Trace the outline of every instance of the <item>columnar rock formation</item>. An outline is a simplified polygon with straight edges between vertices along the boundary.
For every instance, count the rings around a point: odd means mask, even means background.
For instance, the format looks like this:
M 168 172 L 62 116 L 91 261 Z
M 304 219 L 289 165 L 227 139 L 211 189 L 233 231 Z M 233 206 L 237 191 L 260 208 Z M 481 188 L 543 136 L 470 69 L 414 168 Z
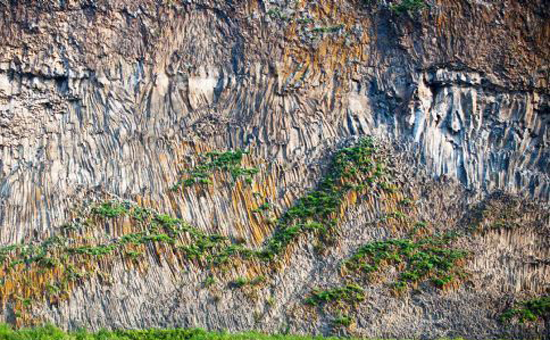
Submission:
M 200 0 L 32 1 L 0 2 L 0 245 L 34 244 L 60 233 L 60 227 L 102 200 L 116 198 L 177 217 L 205 232 L 229 236 L 253 248 L 260 247 L 278 227 L 274 221 L 320 181 L 334 152 L 365 136 L 374 136 L 394 190 L 377 190 L 346 195 L 338 216 L 335 241 L 319 252 L 313 235 L 300 236 L 270 270 L 259 262 L 235 264 L 224 273 L 212 273 L 193 261 L 175 261 L 151 244 L 136 264 L 119 255 L 98 261 L 96 274 L 72 284 L 64 299 L 55 303 L 46 298 L 28 303 L 18 294 L 0 297 L 4 304 L 0 317 L 17 324 L 50 321 L 67 328 L 197 326 L 215 329 L 339 333 L 378 337 L 466 336 L 476 338 L 543 335 L 544 323 L 501 323 L 498 316 L 516 301 L 548 295 L 550 277 L 550 201 L 550 9 L 543 0 L 518 1 L 427 0 L 422 10 L 398 13 L 391 1 L 320 0 L 316 1 Z M 355 320 L 350 327 L 334 327 L 332 307 L 311 308 L 302 301 L 314 287 L 329 288 L 347 281 L 338 268 L 365 242 L 406 237 L 418 221 L 425 221 L 430 233 L 453 231 L 460 235 L 453 246 L 470 252 L 463 266 L 468 277 L 443 290 L 423 283 L 397 295 L 387 285 L 396 272 L 386 272 L 388 279 L 361 281 L 367 299 L 351 307 Z M 250 150 L 241 162 L 260 171 L 248 182 L 219 169 L 210 174 L 212 183 L 172 188 L 199 160 L 199 155 L 210 150 Z M 94 220 L 93 238 L 119 237 L 130 230 L 129 218 Z M 266 276 L 263 285 L 241 289 L 226 287 L 235 277 Z M 5 264 L 2 281 L 11 279 Z M 25 277 L 24 263 L 14 269 Z M 204 286 L 211 274 L 216 283 Z

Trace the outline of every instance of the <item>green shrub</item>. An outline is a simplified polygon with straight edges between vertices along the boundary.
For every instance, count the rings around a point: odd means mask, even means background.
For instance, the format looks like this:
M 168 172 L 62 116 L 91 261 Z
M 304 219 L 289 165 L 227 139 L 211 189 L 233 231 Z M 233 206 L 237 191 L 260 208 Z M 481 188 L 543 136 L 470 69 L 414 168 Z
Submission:
M 260 275 L 250 279 L 248 279 L 243 277 L 239 277 L 235 280 L 232 282 L 233 286 L 237 288 L 241 288 L 248 285 L 251 286 L 256 286 L 260 285 L 266 281 L 266 277 L 262 275 Z
M 91 209 L 92 214 L 98 215 L 104 217 L 114 218 L 127 214 L 128 210 L 124 203 L 122 203 L 115 201 L 108 201 L 100 204 L 101 205 L 96 206 Z
M 501 315 L 501 321 L 506 321 L 516 319 L 521 323 L 531 322 L 535 322 L 541 319 L 546 319 L 550 318 L 550 296 L 544 296 L 542 297 L 521 302 L 516 304 L 514 308 L 508 310 Z
M 249 280 L 246 278 L 243 277 L 239 277 L 233 281 L 233 286 L 240 288 L 246 286 L 248 283 L 249 285 Z
M 348 327 L 353 323 L 353 318 L 349 316 L 345 315 L 339 315 L 332 320 L 332 324 L 335 326 L 339 326 Z
M 320 305 L 325 303 L 338 302 L 347 302 L 352 304 L 363 301 L 365 298 L 364 290 L 359 286 L 355 284 L 349 284 L 342 287 L 338 287 L 326 290 L 314 289 L 311 293 L 310 297 L 306 298 L 305 303 L 311 305 Z
M 400 273 L 398 281 L 393 287 L 399 290 L 406 288 L 409 283 L 415 283 L 428 278 L 438 287 L 443 287 L 463 274 L 460 261 L 467 256 L 467 251 L 450 247 L 450 243 L 454 236 L 450 234 L 422 237 L 418 239 L 407 238 L 401 239 L 392 239 L 370 242 L 358 248 L 355 254 L 344 262 L 343 266 L 350 270 L 364 273 L 369 275 L 380 270 L 383 265 L 399 265 L 404 268 Z
M 275 19 L 279 19 L 285 21 L 290 20 L 290 18 L 286 15 L 278 8 L 272 8 L 267 11 L 267 15 L 272 18 Z
M 244 155 L 249 154 L 245 151 L 241 150 L 231 150 L 226 152 L 215 151 L 209 152 L 200 156 L 199 164 L 192 168 L 186 170 L 187 176 L 180 179 L 177 183 L 172 186 L 171 191 L 177 191 L 181 186 L 185 187 L 192 186 L 196 184 L 210 185 L 212 182 L 209 175 L 215 171 L 222 171 L 229 172 L 235 182 L 238 178 L 243 177 L 247 183 L 252 182 L 252 177 L 259 172 L 259 169 L 255 167 L 249 167 L 247 168 L 240 166 Z
M 398 15 L 405 13 L 413 14 L 419 12 L 425 8 L 426 6 L 425 0 L 402 0 L 397 4 L 391 4 L 390 8 L 392 12 Z
M 253 212 L 260 212 L 270 210 L 272 208 L 270 203 L 269 202 L 265 202 L 259 206 L 257 207 L 259 208 L 254 209 Z
M 215 284 L 216 282 L 215 278 L 212 276 L 208 276 L 203 283 L 203 284 L 205 287 L 209 287 Z

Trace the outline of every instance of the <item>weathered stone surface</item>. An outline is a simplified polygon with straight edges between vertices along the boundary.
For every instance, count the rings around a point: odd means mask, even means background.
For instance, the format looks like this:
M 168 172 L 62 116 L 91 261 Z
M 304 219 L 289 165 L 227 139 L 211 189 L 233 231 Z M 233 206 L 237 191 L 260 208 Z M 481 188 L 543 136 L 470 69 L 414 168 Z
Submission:
M 520 212 L 515 230 L 488 230 L 461 241 L 474 255 L 466 267 L 472 272 L 471 282 L 450 293 L 427 288 L 407 297 L 392 296 L 383 284 L 367 285 L 368 300 L 359 309 L 355 334 L 374 337 L 410 337 L 465 336 L 474 338 L 523 337 L 543 333 L 542 325 L 505 327 L 496 319 L 512 299 L 544 294 L 550 288 L 548 203 L 550 199 L 550 10 L 544 1 L 428 1 L 429 7 L 417 16 L 391 14 L 385 0 L 371 6 L 349 0 L 293 1 L 23 1 L 0 4 L 0 244 L 8 244 L 50 234 L 71 216 L 71 209 L 85 201 L 112 194 L 178 216 L 204 230 L 239 236 L 256 247 L 273 231 L 249 212 L 258 205 L 251 192 L 256 191 L 271 199 L 278 215 L 319 179 L 329 153 L 348 139 L 367 134 L 377 137 L 390 151 L 396 178 L 419 203 L 411 214 L 444 230 L 466 228 L 468 217 L 481 202 L 501 202 L 490 194 L 498 190 L 518 197 L 514 209 Z M 339 242 L 324 258 L 316 255 L 306 237 L 286 255 L 282 271 L 273 274 L 254 300 L 219 283 L 212 290 L 202 287 L 204 273 L 192 266 L 176 266 L 149 258 L 146 270 L 128 269 L 122 260 L 111 264 L 112 286 L 94 278 L 74 290 L 69 300 L 57 306 L 33 306 L 33 314 L 66 327 L 128 327 L 199 326 L 218 329 L 329 333 L 330 315 L 315 316 L 301 301 L 313 286 L 327 286 L 341 281 L 336 265 L 364 242 L 401 233 L 374 223 L 393 206 L 381 197 L 370 197 L 345 213 Z M 252 160 L 261 170 L 251 190 L 216 183 L 208 190 L 186 190 L 178 195 L 169 191 L 181 169 L 197 151 L 244 148 L 252 150 Z M 334 27 L 345 25 L 331 33 L 315 33 L 315 28 Z M 276 300 L 272 307 L 265 302 L 270 295 Z M 259 264 L 247 270 L 263 272 Z M 244 274 L 230 272 L 227 279 Z

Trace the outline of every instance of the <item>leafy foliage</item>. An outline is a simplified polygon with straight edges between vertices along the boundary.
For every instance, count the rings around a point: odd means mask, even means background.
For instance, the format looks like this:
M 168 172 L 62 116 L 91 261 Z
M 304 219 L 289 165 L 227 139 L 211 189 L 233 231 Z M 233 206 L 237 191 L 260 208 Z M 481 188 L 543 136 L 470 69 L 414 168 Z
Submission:
M 107 201 L 97 206 L 92 208 L 92 214 L 110 218 L 115 218 L 124 215 L 128 212 L 128 208 L 125 205 L 115 201 Z
M 204 286 L 207 287 L 214 285 L 216 282 L 215 278 L 212 276 L 208 276 L 203 283 Z
M 252 211 L 255 212 L 261 212 L 270 210 L 272 208 L 270 203 L 268 202 L 265 202 Z
M 267 11 L 267 15 L 272 18 L 275 19 L 279 19 L 285 21 L 290 20 L 290 17 L 289 17 L 282 12 L 279 8 L 272 8 Z
M 342 302 L 355 303 L 363 301 L 365 298 L 364 290 L 360 286 L 353 284 L 349 284 L 342 287 L 338 287 L 326 290 L 314 289 L 311 293 L 310 297 L 306 298 L 305 303 L 311 305 L 320 305 L 325 303 L 338 302 Z
M 332 320 L 332 324 L 335 326 L 339 326 L 348 327 L 353 323 L 353 318 L 349 316 L 345 315 L 339 315 Z
M 260 169 L 253 167 L 242 167 L 241 165 L 244 155 L 249 154 L 245 151 L 241 150 L 231 150 L 223 152 L 217 151 L 209 152 L 201 156 L 198 165 L 186 171 L 187 176 L 180 179 L 172 188 L 173 191 L 177 191 L 181 186 L 191 186 L 195 184 L 205 184 L 207 185 L 212 183 L 210 176 L 214 171 L 221 171 L 228 172 L 231 174 L 234 181 L 243 176 L 248 184 L 252 182 L 252 176 L 258 173 Z
M 506 321 L 516 319 L 521 323 L 531 322 L 535 322 L 541 319 L 550 319 L 550 296 L 544 296 L 539 298 L 529 300 L 518 303 L 515 307 L 508 310 L 501 315 L 501 321 Z
M 107 281 L 110 276 L 101 270 L 95 263 L 100 263 L 102 259 L 116 254 L 134 261 L 141 257 L 148 249 L 155 249 L 152 245 L 159 244 L 170 245 L 175 252 L 179 249 L 177 244 L 189 240 L 192 244 L 181 250 L 184 256 L 191 259 L 201 256 L 226 242 L 226 238 L 216 234 L 207 234 L 185 223 L 181 220 L 143 208 L 126 201 L 121 202 L 112 200 L 99 203 L 90 208 L 88 214 L 97 218 L 109 219 L 124 216 L 136 222 L 136 226 L 144 229 L 138 232 L 131 232 L 104 242 L 89 243 L 90 238 L 80 236 L 83 231 L 78 228 L 62 228 L 62 233 L 50 237 L 40 242 L 34 241 L 27 244 L 17 244 L 0 247 L 0 305 L 9 301 L 15 301 L 16 316 L 27 317 L 23 312 L 32 302 L 46 298 L 54 304 L 68 297 L 68 292 L 74 284 L 95 273 Z M 92 235 L 94 230 L 88 230 Z
M 359 248 L 354 255 L 343 263 L 344 267 L 352 271 L 370 274 L 377 272 L 385 265 L 393 265 L 403 268 L 395 285 L 396 290 L 406 288 L 409 283 L 416 283 L 429 278 L 437 287 L 444 287 L 463 274 L 461 265 L 467 254 L 465 250 L 451 248 L 450 243 L 455 235 L 449 234 L 415 239 L 411 238 L 397 239 L 370 242 Z
M 365 188 L 363 181 L 373 183 L 384 173 L 374 160 L 375 148 L 372 138 L 363 138 L 355 146 L 341 149 L 334 155 L 328 171 L 315 190 L 308 193 L 298 200 L 296 204 L 288 210 L 277 223 L 278 228 L 274 234 L 266 243 L 264 249 L 258 252 L 257 256 L 262 259 L 267 260 L 274 258 L 293 240 L 300 234 L 311 231 L 317 231 L 324 235 L 334 228 L 336 221 L 334 215 L 339 209 L 346 194 L 353 190 L 361 190 Z
M 232 282 L 233 286 L 237 288 L 241 288 L 245 286 L 256 286 L 260 285 L 266 281 L 266 277 L 262 275 L 260 275 L 250 279 L 248 279 L 244 277 L 240 277 L 235 280 Z
M 416 13 L 424 9 L 426 6 L 425 0 L 400 0 L 400 2 L 396 4 L 392 4 L 390 8 L 395 14 L 397 14 L 410 13 L 408 14 Z

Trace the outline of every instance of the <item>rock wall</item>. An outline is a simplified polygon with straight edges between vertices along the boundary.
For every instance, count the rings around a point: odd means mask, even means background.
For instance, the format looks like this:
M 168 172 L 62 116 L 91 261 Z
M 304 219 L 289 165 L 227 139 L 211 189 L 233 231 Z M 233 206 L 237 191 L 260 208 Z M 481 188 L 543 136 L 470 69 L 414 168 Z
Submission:
M 255 247 L 274 231 L 250 212 L 261 203 L 252 193 L 260 192 L 274 204 L 276 217 L 319 180 L 330 154 L 350 138 L 372 134 L 388 149 L 400 184 L 421 202 L 412 218 L 431 221 L 435 229 L 462 228 L 472 208 L 498 190 L 520 197 L 517 210 L 534 201 L 536 213 L 518 216 L 518 229 L 490 230 L 471 237 L 465 247 L 476 254 L 467 266 L 472 272 L 471 285 L 444 294 L 428 289 L 407 297 L 394 297 L 381 285 L 367 286 L 369 302 L 359 311 L 354 335 L 412 337 L 463 336 L 482 338 L 542 334 L 542 325 L 505 327 L 496 320 L 510 299 L 544 294 L 548 288 L 548 202 L 550 198 L 550 96 L 549 92 L 550 14 L 544 1 L 427 1 L 428 6 L 418 14 L 393 14 L 388 1 L 366 3 L 348 0 L 290 1 L 23 1 L 0 4 L 0 245 L 51 236 L 83 203 L 113 194 L 182 218 L 203 230 L 241 237 Z M 258 295 L 277 296 L 274 308 L 263 299 L 249 299 L 240 292 L 216 287 L 217 293 L 200 288 L 204 279 L 200 271 L 160 263 L 151 256 L 148 271 L 129 269 L 123 263 L 113 266 L 113 286 L 108 287 L 95 277 L 73 291 L 70 299 L 58 306 L 33 307 L 33 315 L 66 327 L 101 327 L 202 326 L 212 328 L 329 333 L 328 314 L 305 320 L 301 298 L 314 286 L 337 283 L 336 265 L 363 242 L 401 234 L 373 224 L 387 210 L 376 196 L 349 211 L 340 226 L 342 242 L 325 258 L 313 257 L 307 237 L 288 254 L 283 268 Z M 169 191 L 182 170 L 192 165 L 198 152 L 238 148 L 251 149 L 251 162 L 261 170 L 251 188 L 227 186 L 221 176 L 208 190 Z

